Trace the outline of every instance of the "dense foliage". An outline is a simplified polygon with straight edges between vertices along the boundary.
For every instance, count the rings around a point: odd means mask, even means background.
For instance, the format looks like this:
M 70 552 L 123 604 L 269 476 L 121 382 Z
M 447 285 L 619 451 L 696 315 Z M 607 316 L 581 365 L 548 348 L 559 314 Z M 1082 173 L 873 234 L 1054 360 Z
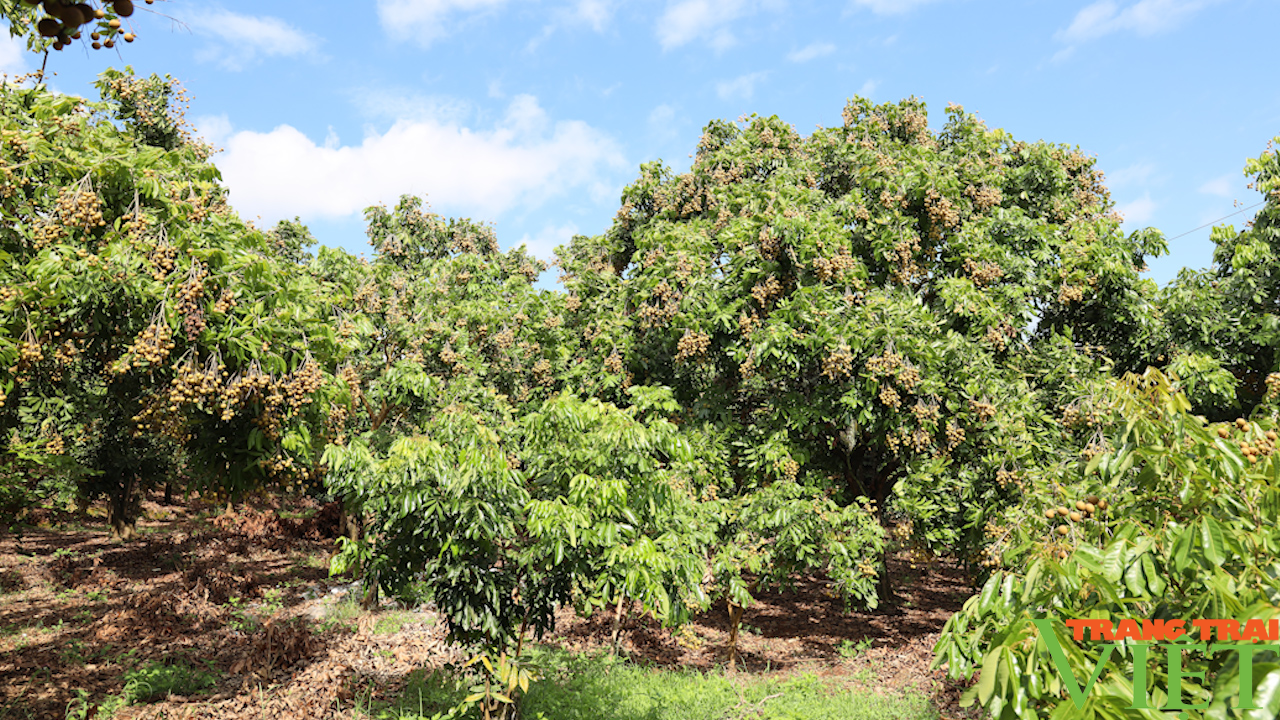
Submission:
M 672 386 L 683 423 L 707 426 L 726 445 L 728 472 L 718 491 L 747 497 L 777 484 L 810 488 L 849 508 L 868 497 L 880 519 L 932 551 L 970 549 L 990 507 L 1017 499 L 1017 479 L 1056 452 L 1057 432 L 1048 427 L 1059 397 L 1085 379 L 1031 375 L 1027 366 L 1053 360 L 1088 366 L 1091 359 L 1061 338 L 1072 337 L 1080 349 L 1106 349 L 1126 364 L 1140 364 L 1161 327 L 1149 319 L 1155 284 L 1139 279 L 1144 255 L 1164 251 L 1158 232 L 1123 234 L 1092 159 L 1068 147 L 1018 142 L 954 106 L 940 131 L 929 129 L 924 105 L 916 100 L 878 106 L 857 98 L 844 109 L 844 125 L 803 137 L 777 118 L 750 117 L 741 125 L 716 121 L 705 129 L 691 171 L 677 176 L 659 162 L 643 166 L 610 230 L 598 238 L 580 238 L 560 252 L 570 298 L 582 303 L 580 328 L 608 369 L 635 383 Z
M 1235 619 L 1244 629 L 1250 620 L 1264 622 L 1280 617 L 1280 462 L 1276 457 L 1276 407 L 1249 420 L 1211 424 L 1189 413 L 1190 403 L 1155 370 L 1117 382 L 1108 404 L 1112 415 L 1107 450 L 1065 469 L 1055 485 L 1040 491 L 1009 516 L 1001 537 L 1009 570 L 992 573 L 981 592 L 949 620 L 936 650 L 954 676 L 968 676 L 981 667 L 980 681 L 969 694 L 997 717 L 1079 718 L 1165 717 L 1158 709 L 1200 706 L 1213 718 L 1239 717 L 1243 694 L 1261 709 L 1244 717 L 1274 717 L 1280 709 L 1280 656 L 1273 645 L 1258 649 L 1245 673 L 1240 654 L 1210 649 L 1198 632 L 1186 640 L 1180 697 L 1169 697 L 1171 669 L 1153 643 L 1121 638 L 1114 653 L 1100 637 L 1074 638 L 1065 621 L 1080 619 L 1184 621 L 1190 634 L 1192 619 Z M 1054 661 L 1034 619 L 1050 621 L 1074 678 L 1068 678 Z M 1087 699 L 1072 688 L 1073 681 L 1083 687 L 1094 674 L 1100 675 Z M 1135 697 L 1135 681 L 1139 698 L 1149 697 L 1149 711 Z M 1218 634 L 1213 640 L 1228 646 L 1231 640 Z M 1242 691 L 1240 677 L 1250 680 Z
M 108 71 L 98 83 L 105 100 L 93 104 L 39 87 L 4 86 L 0 91 L 0 161 L 2 169 L 0 248 L 0 426 L 13 457 L 39 464 L 64 462 L 86 496 L 108 495 L 114 532 L 129 535 L 140 489 L 172 478 L 182 460 L 194 486 L 240 493 L 271 478 L 287 482 L 308 478 L 326 439 L 314 429 L 325 410 L 312 401 L 328 377 L 320 364 L 337 358 L 332 329 L 315 284 L 294 264 L 275 258 L 270 236 L 243 223 L 228 208 L 206 145 L 190 139 L 171 101 L 176 90 L 170 80 Z
M 642 166 L 609 230 L 558 249 L 564 293 L 536 287 L 545 265 L 521 248 L 502 252 L 491 226 L 433 214 L 418 197 L 366 210 L 373 260 L 321 247 L 296 220 L 264 232 L 234 215 L 206 146 L 187 134 L 172 80 L 106 71 L 95 103 L 24 85 L 0 86 L 0 510 L 15 514 L 41 494 L 107 498 L 112 531 L 128 538 L 141 492 L 161 482 L 230 499 L 267 488 L 338 496 L 362 530 L 344 538 L 333 569 L 362 571 L 367 587 L 439 607 L 454 639 L 476 646 L 498 683 L 473 696 L 495 711 L 529 682 L 520 654 L 525 639 L 553 628 L 556 609 L 642 611 L 673 624 L 716 602 L 729 610 L 732 655 L 743 610 L 756 594 L 813 573 L 845 604 L 872 607 L 894 602 L 884 555 L 899 548 L 968 560 L 984 588 L 949 622 L 936 651 L 956 677 L 982 671 L 971 696 L 999 717 L 1124 717 L 1142 650 L 1124 642 L 1116 655 L 1059 631 L 1067 665 L 1082 679 L 1111 663 L 1079 708 L 1034 621 L 1088 617 L 1272 619 L 1278 601 L 1276 420 L 1280 404 L 1280 167 L 1271 148 L 1246 168 L 1269 202 L 1247 228 L 1217 228 L 1214 266 L 1161 288 L 1141 277 L 1146 258 L 1166 250 L 1157 230 L 1124 234 L 1093 160 L 1070 146 L 1018 141 L 955 106 L 934 130 L 920 101 L 847 104 L 841 125 L 803 137 L 776 117 L 708 124 L 690 170 L 678 174 L 659 162 Z M 1211 713 L 1229 718 L 1241 667 L 1211 653 L 1189 654 L 1185 667 L 1208 679 L 1181 684 L 1188 702 L 1212 702 Z M 1280 658 L 1260 654 L 1253 697 L 1272 708 Z M 1164 704 L 1169 672 L 1146 674 L 1152 703 Z

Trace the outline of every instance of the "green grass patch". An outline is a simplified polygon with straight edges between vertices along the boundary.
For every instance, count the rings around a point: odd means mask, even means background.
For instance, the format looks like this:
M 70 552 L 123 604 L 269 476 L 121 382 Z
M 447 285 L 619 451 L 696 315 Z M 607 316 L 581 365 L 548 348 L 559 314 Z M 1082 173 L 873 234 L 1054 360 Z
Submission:
M 379 635 L 394 634 L 400 631 L 408 624 L 425 621 L 423 617 L 411 611 L 391 610 L 379 614 L 372 628 L 372 634 Z
M 152 662 L 124 673 L 125 687 L 123 695 L 128 704 L 165 699 L 169 694 L 187 696 L 203 692 L 213 687 L 217 679 L 215 675 L 181 663 L 169 664 Z
M 646 668 L 611 656 L 575 656 L 558 652 L 542 654 L 543 678 L 533 683 L 521 703 L 521 717 L 527 720 L 725 720 L 748 717 L 757 720 L 937 720 L 938 714 L 924 694 L 885 695 L 850 688 L 841 682 L 824 680 L 810 674 L 787 678 L 757 676 L 748 673 L 730 674 L 722 671 L 702 672 Z M 480 717 L 476 709 L 464 714 L 458 707 L 478 678 L 452 676 L 438 673 L 413 675 L 402 698 L 393 705 L 368 711 L 367 716 L 385 720 L 449 720 Z

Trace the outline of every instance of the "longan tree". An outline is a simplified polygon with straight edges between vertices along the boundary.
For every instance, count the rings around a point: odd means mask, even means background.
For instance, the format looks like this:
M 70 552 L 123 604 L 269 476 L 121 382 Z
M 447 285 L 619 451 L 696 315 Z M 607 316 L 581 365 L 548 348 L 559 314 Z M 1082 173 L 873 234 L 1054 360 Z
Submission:
M 1244 173 L 1252 178 L 1249 187 L 1263 194 L 1266 202 L 1251 222 L 1238 231 L 1232 226 L 1215 227 L 1210 235 L 1215 245 L 1212 267 L 1201 271 L 1183 270 L 1175 281 L 1164 289 L 1161 303 L 1177 344 L 1171 343 L 1172 367 L 1184 382 L 1197 410 L 1217 420 L 1230 418 L 1265 401 L 1280 398 L 1280 164 L 1273 140 L 1262 155 L 1247 162 Z
M 339 349 L 327 322 L 330 312 L 316 284 L 297 264 L 275 258 L 270 237 L 241 221 L 229 208 L 206 145 L 190 136 L 172 99 L 177 95 L 170 80 L 109 71 L 100 78 L 101 102 L 54 94 L 43 88 L 0 87 L 0 213 L 0 426 L 9 449 L 50 462 L 62 457 L 78 469 L 80 490 L 88 497 L 107 495 L 112 532 L 130 537 L 140 490 L 171 476 L 175 461 L 189 457 L 193 484 L 237 495 L 268 481 L 314 480 L 315 461 L 326 440 L 322 430 L 331 375 L 328 368 Z
M 844 110 L 844 124 L 804 137 L 775 117 L 707 125 L 690 171 L 678 175 L 659 162 L 643 165 L 609 231 L 559 249 L 567 290 L 591 321 L 579 327 L 603 365 L 636 385 L 670 385 L 680 406 L 678 422 L 707 427 L 726 443 L 730 478 L 718 492 L 745 497 L 778 486 L 808 487 L 851 506 L 864 496 L 899 534 L 933 549 L 963 551 L 978 544 L 988 508 L 1015 498 L 1037 466 L 1067 445 L 1055 424 L 1062 385 L 1095 380 L 1114 366 L 1140 365 L 1163 328 L 1148 313 L 1157 287 L 1139 277 L 1146 255 L 1164 251 L 1162 238 L 1151 231 L 1125 236 L 1092 159 L 1069 147 L 1017 141 L 953 106 L 943 127 L 933 131 L 920 101 L 878 105 L 856 98 Z M 1024 371 L 1050 357 L 1076 363 L 1089 377 L 1059 377 L 1043 388 Z

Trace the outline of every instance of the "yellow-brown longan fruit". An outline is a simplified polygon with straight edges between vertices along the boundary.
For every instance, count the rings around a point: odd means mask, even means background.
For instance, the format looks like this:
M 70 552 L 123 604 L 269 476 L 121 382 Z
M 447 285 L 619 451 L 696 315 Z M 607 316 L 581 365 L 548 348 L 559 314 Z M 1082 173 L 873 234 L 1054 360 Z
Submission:
M 1069 518 L 1074 522 L 1079 522 L 1084 517 L 1078 512 L 1070 512 Z
M 1063 526 L 1058 526 L 1056 530 L 1058 534 L 1063 536 L 1068 535 L 1070 531 L 1068 526 L 1062 525 Z
M 1046 519 L 1054 519 L 1057 515 L 1056 510 L 1051 508 L 1045 511 L 1045 515 Z

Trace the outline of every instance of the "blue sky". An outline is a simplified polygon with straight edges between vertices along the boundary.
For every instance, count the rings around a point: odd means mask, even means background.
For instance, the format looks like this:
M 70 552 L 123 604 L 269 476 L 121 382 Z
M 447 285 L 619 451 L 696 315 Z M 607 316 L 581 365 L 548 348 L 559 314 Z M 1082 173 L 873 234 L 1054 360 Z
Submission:
M 850 0 L 830 3 L 777 0 L 377 0 L 373 2 L 160 0 L 130 18 L 139 41 L 98 53 L 76 45 L 49 58 L 55 89 L 92 96 L 91 81 L 105 65 L 132 64 L 139 73 L 168 73 L 184 82 L 192 97 L 188 116 L 223 152 L 215 156 L 241 215 L 268 223 L 298 215 L 323 243 L 366 253 L 361 209 L 409 193 L 426 195 L 434 212 L 494 222 L 503 247 L 524 242 L 544 260 L 574 233 L 597 234 L 605 230 L 640 163 L 657 159 L 686 170 L 702 126 L 711 119 L 776 114 L 802 131 L 838 123 L 846 99 L 858 94 L 882 103 L 914 95 L 928 102 L 935 125 L 949 102 L 958 103 L 1020 139 L 1066 143 L 1097 157 L 1129 230 L 1151 225 L 1173 237 L 1260 201 L 1240 171 L 1280 130 L 1280 85 L 1274 81 L 1274 32 L 1280 21 L 1276 0 Z M 1208 266 L 1212 250 L 1207 228 L 1171 241 L 1171 255 L 1152 262 L 1150 276 L 1164 284 L 1183 266 Z M 30 70 L 40 59 L 0 39 L 0 73 Z M 1249 211 L 1227 220 L 1239 226 L 1253 214 Z

